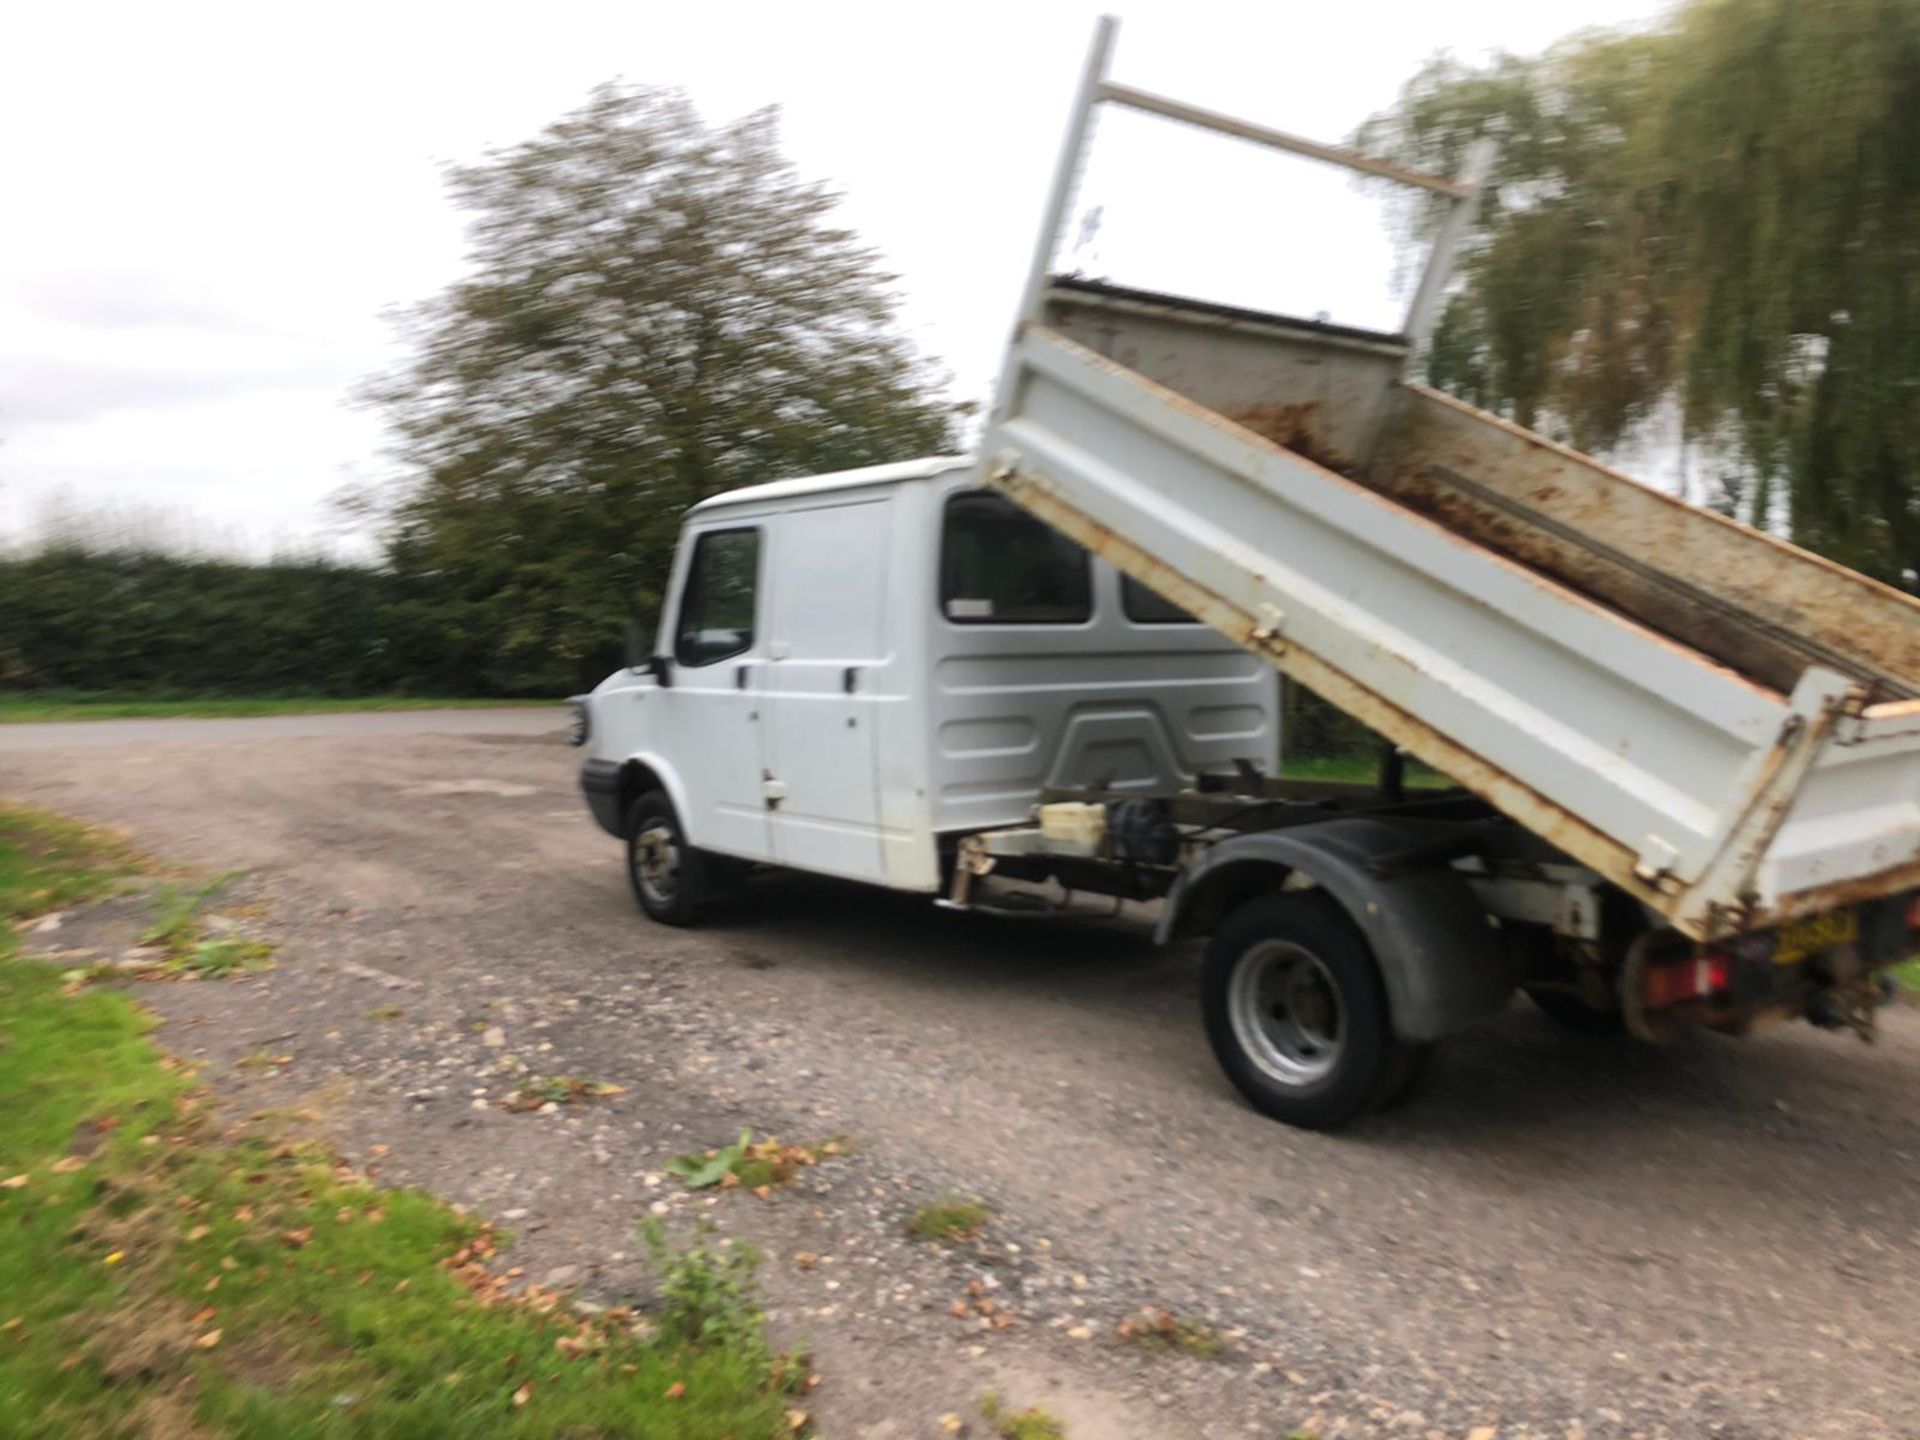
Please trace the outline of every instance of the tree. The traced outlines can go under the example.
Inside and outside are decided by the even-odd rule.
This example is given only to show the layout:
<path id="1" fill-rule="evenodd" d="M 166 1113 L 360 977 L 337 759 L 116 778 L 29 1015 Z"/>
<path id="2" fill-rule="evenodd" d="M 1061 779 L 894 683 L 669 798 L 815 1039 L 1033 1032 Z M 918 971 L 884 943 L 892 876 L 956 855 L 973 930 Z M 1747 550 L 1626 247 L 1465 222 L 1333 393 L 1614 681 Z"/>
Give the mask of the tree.
<path id="1" fill-rule="evenodd" d="M 1907 0 L 1686 0 L 1664 22 L 1641 32 L 1583 32 L 1537 58 L 1500 55 L 1477 68 L 1441 56 L 1412 78 L 1394 107 L 1362 127 L 1359 144 L 1449 174 L 1476 133 L 1499 139 L 1502 156 L 1426 362 L 1433 383 L 1589 448 L 1609 448 L 1667 404 L 1677 407 L 1686 439 L 1721 465 L 1717 503 L 1756 524 L 1784 524 L 1796 540 L 1882 578 L 1912 586 L 1920 566 L 1920 7 Z M 1415 205 L 1403 213 L 1410 241 L 1426 234 L 1434 212 Z"/>
<path id="2" fill-rule="evenodd" d="M 598 677 L 617 658 L 628 614 L 656 612 L 681 514 L 701 498 L 739 485 L 950 450 L 956 410 L 937 396 L 937 378 L 895 330 L 895 302 L 873 252 L 832 222 L 833 194 L 798 177 L 778 153 L 774 111 L 708 129 L 678 92 L 608 84 L 535 138 L 450 172 L 453 197 L 472 213 L 472 274 L 405 317 L 415 358 L 366 390 L 390 420 L 405 476 L 384 509 L 386 553 L 423 608 L 442 610 L 450 644 L 488 657 L 476 683 L 499 691 L 556 691 Z"/>

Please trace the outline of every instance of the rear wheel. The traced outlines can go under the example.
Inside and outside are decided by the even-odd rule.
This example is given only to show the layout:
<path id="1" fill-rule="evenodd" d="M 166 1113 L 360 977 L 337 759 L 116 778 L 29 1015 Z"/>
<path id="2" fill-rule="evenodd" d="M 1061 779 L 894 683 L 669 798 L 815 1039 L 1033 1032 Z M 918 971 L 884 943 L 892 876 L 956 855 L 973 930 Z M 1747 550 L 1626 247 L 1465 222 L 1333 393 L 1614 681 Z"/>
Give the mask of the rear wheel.
<path id="1" fill-rule="evenodd" d="M 1347 915 L 1324 893 L 1300 893 L 1259 897 L 1230 914 L 1210 941 L 1203 974 L 1203 1010 L 1210 1043 L 1227 1076 L 1259 1111 L 1304 1128 L 1336 1128 L 1368 1110 L 1398 1102 L 1417 1084 L 1423 1048 L 1399 1040 L 1392 1031 L 1383 981 L 1369 946 Z"/>
<path id="2" fill-rule="evenodd" d="M 661 791 L 650 791 L 636 798 L 628 810 L 626 822 L 628 875 L 635 898 L 646 915 L 659 922 L 679 926 L 690 925 L 709 896 L 706 858 L 689 846 L 671 800 Z"/>

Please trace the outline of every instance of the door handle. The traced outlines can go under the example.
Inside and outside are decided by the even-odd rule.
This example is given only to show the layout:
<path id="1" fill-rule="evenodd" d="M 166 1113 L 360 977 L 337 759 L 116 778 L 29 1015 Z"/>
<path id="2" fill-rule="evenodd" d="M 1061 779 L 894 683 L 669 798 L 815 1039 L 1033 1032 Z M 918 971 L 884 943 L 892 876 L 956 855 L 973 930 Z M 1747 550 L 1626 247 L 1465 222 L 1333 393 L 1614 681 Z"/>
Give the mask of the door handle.
<path id="1" fill-rule="evenodd" d="M 746 663 L 736 666 L 735 677 L 735 689 L 745 691 L 748 687 L 748 681 L 749 667 Z"/>
<path id="2" fill-rule="evenodd" d="M 843 672 L 842 683 L 843 693 L 850 694 L 855 693 L 859 674 L 859 666 L 846 666 Z"/>

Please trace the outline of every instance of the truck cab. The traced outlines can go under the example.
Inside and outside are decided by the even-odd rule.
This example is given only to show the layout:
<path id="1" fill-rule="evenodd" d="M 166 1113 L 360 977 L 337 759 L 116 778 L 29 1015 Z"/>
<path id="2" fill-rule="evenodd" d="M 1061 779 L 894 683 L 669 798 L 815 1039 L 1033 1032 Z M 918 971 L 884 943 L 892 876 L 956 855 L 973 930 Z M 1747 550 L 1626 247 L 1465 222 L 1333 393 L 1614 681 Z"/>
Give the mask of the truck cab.
<path id="1" fill-rule="evenodd" d="M 586 796 L 601 827 L 628 842 L 635 895 L 651 915 L 672 922 L 693 918 L 701 902 L 752 865 L 781 866 L 922 893 L 939 891 L 959 836 L 1027 821 L 1042 796 L 1086 788 L 1145 797 L 1178 791 L 1208 772 L 1272 771 L 1278 752 L 1278 683 L 1261 661 L 992 491 L 980 488 L 972 460 L 950 456 L 765 484 L 713 497 L 687 512 L 653 653 L 607 678 L 580 704 Z"/>

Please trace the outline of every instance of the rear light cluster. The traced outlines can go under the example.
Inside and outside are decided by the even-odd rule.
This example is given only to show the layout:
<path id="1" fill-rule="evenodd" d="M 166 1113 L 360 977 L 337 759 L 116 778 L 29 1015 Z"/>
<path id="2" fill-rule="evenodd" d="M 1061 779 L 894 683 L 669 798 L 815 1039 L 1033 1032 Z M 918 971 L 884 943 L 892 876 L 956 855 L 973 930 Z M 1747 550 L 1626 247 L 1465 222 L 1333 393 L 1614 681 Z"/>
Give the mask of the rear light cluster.
<path id="1" fill-rule="evenodd" d="M 1906 909 L 1906 922 L 1908 930 L 1920 930 L 1920 891 L 1916 891 L 1909 896 Z"/>
<path id="2" fill-rule="evenodd" d="M 1649 967 L 1645 975 L 1645 1002 L 1648 1008 L 1657 1009 L 1708 997 L 1730 989 L 1731 971 L 1728 956 L 1715 952 L 1705 952 L 1681 962 Z"/>

